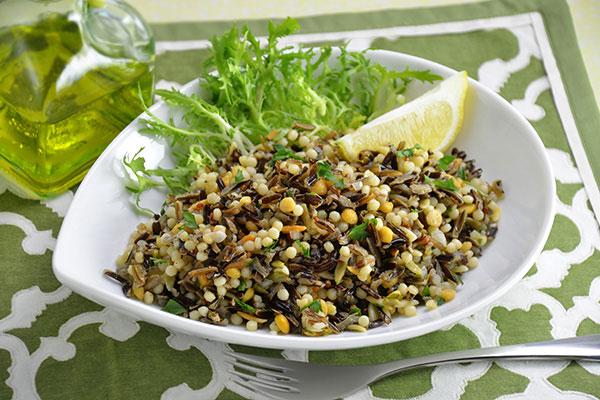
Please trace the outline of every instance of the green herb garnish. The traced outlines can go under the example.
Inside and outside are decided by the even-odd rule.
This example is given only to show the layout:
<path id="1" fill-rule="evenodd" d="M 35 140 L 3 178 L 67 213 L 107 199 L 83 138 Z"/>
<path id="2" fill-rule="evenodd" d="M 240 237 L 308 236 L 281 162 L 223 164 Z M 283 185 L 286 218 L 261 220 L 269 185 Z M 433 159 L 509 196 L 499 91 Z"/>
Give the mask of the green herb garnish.
<path id="1" fill-rule="evenodd" d="M 160 310 L 164 311 L 169 312 L 169 313 L 178 315 L 182 314 L 187 311 L 186 310 L 181 304 L 176 301 L 172 299 L 169 299 L 165 306 Z"/>
<path id="2" fill-rule="evenodd" d="M 238 171 L 236 173 L 234 181 L 236 183 L 238 183 L 244 180 L 244 177 L 242 172 L 241 169 L 238 169 Z"/>
<path id="3" fill-rule="evenodd" d="M 317 178 L 324 178 L 328 181 L 335 181 L 334 186 L 336 187 L 345 188 L 345 184 L 343 178 L 337 178 L 333 173 L 331 169 L 331 165 L 326 161 L 322 161 L 317 163 L 318 167 L 317 172 Z"/>
<path id="4" fill-rule="evenodd" d="M 246 281 L 244 279 L 240 279 L 240 283 L 237 288 L 237 290 L 242 291 L 244 291 L 246 288 Z"/>
<path id="5" fill-rule="evenodd" d="M 155 258 L 154 257 L 150 257 L 150 259 L 152 262 L 154 267 L 156 267 L 160 264 L 169 262 L 167 260 Z"/>
<path id="6" fill-rule="evenodd" d="M 465 169 L 464 167 L 461 167 L 457 172 L 456 176 L 462 179 L 462 180 L 466 180 L 466 176 Z"/>
<path id="7" fill-rule="evenodd" d="M 303 253 L 303 257 L 307 258 L 310 257 L 310 247 L 306 247 L 298 240 L 295 241 L 301 249 Z"/>
<path id="8" fill-rule="evenodd" d="M 445 299 L 442 297 L 438 297 L 437 301 L 437 305 L 440 306 L 444 304 L 445 303 Z"/>
<path id="9" fill-rule="evenodd" d="M 401 157 L 413 157 L 414 155 L 414 151 L 417 149 L 423 149 L 419 144 L 415 144 L 415 146 L 411 148 L 408 148 L 397 151 L 397 155 Z"/>
<path id="10" fill-rule="evenodd" d="M 367 228 L 369 223 L 374 223 L 372 224 L 377 225 L 377 219 L 373 218 L 374 219 L 369 219 L 367 220 L 363 223 L 355 226 L 350 230 L 349 235 L 349 239 L 354 240 L 362 240 L 366 239 L 368 234 L 367 232 Z"/>
<path id="11" fill-rule="evenodd" d="M 282 160 L 286 160 L 289 158 L 291 158 L 306 162 L 306 160 L 298 156 L 293 152 L 290 150 L 279 144 L 274 144 L 273 146 L 276 151 L 276 153 L 274 153 L 272 158 L 268 165 L 274 165 L 276 161 Z"/>
<path id="12" fill-rule="evenodd" d="M 279 239 L 276 239 L 272 244 L 267 247 L 263 249 L 263 252 L 267 252 L 273 250 L 277 244 Z"/>
<path id="13" fill-rule="evenodd" d="M 321 311 L 322 311 L 321 304 L 321 300 L 319 299 L 315 300 L 313 300 L 313 301 L 303 306 L 300 311 L 302 311 L 307 308 L 309 307 L 311 308 L 313 312 L 317 313 Z"/>
<path id="14" fill-rule="evenodd" d="M 438 162 L 438 166 L 443 170 L 447 170 L 450 163 L 452 163 L 456 158 L 457 157 L 450 155 L 449 155 L 442 157 Z"/>
<path id="15" fill-rule="evenodd" d="M 265 40 L 257 39 L 247 26 L 232 28 L 220 36 L 210 38 L 210 55 L 201 67 L 200 77 L 206 96 L 188 95 L 174 89 L 154 91 L 166 103 L 182 111 L 181 123 L 171 120 L 162 120 L 142 103 L 148 117 L 143 121 L 147 127 L 142 131 L 164 137 L 169 141 L 176 166 L 169 170 L 145 170 L 142 161 L 125 163 L 135 173 L 136 182 L 128 187 L 138 196 L 136 202 L 139 208 L 139 194 L 153 186 L 166 185 L 174 193 L 189 191 L 190 184 L 198 170 L 208 165 L 215 165 L 234 144 L 240 151 L 249 150 L 274 129 L 291 126 L 295 121 L 316 126 L 308 135 L 324 135 L 332 131 L 346 131 L 357 128 L 405 102 L 403 94 L 411 81 L 433 82 L 442 78 L 428 71 L 390 70 L 368 59 L 363 52 L 351 52 L 344 46 L 334 52 L 333 46 L 326 45 L 317 49 L 293 48 L 280 44 L 281 39 L 294 33 L 299 29 L 298 20 L 289 17 L 280 24 L 269 23 Z M 293 152 L 276 150 L 275 159 L 296 156 Z M 161 178 L 163 182 L 153 182 L 152 177 Z M 278 138 L 286 132 L 280 131 Z"/>
<path id="16" fill-rule="evenodd" d="M 419 210 L 415 209 L 416 208 L 411 208 L 411 212 L 419 213 L 424 211 L 423 209 Z"/>
<path id="17" fill-rule="evenodd" d="M 254 314 L 256 311 L 256 309 L 248 304 L 240 300 L 236 299 L 235 301 L 237 305 L 246 310 Z"/>
<path id="18" fill-rule="evenodd" d="M 356 313 L 359 317 L 362 316 L 362 313 L 360 309 L 356 307 L 354 307 L 350 310 L 349 314 L 351 314 Z"/>
<path id="19" fill-rule="evenodd" d="M 183 226 L 179 227 L 179 229 L 183 229 L 185 227 L 192 229 L 198 229 L 198 226 L 196 222 L 195 215 L 192 213 L 185 211 L 183 211 L 183 217 L 185 222 Z"/>
<path id="20" fill-rule="evenodd" d="M 424 286 L 422 291 L 421 294 L 422 297 L 426 297 L 430 295 L 430 288 L 427 284 L 426 286 Z"/>
<path id="21" fill-rule="evenodd" d="M 457 191 L 459 189 L 455 186 L 454 182 L 454 179 L 452 178 L 447 179 L 449 180 L 434 180 L 429 177 L 426 174 L 424 177 L 426 182 L 433 184 L 439 188 L 453 191 Z"/>
<path id="22" fill-rule="evenodd" d="M 461 278 L 455 272 L 451 271 L 451 276 L 454 281 L 458 284 L 464 284 Z"/>

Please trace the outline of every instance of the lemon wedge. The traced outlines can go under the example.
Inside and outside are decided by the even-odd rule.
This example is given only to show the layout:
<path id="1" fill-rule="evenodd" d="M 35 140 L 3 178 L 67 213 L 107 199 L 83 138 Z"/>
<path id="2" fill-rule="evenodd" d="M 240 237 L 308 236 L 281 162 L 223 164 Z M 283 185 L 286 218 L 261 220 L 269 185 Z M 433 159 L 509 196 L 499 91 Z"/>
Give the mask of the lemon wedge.
<path id="1" fill-rule="evenodd" d="M 344 136 L 336 142 L 347 161 L 356 161 L 360 152 L 367 149 L 384 153 L 388 151 L 389 145 L 398 145 L 401 141 L 405 141 L 406 147 L 412 147 L 417 144 L 426 149 L 444 151 L 450 146 L 456 137 L 462 125 L 464 105 L 464 101 L 468 87 L 467 71 L 462 71 L 444 80 L 434 88 L 415 99 L 387 113 L 364 125 L 352 133 Z"/>

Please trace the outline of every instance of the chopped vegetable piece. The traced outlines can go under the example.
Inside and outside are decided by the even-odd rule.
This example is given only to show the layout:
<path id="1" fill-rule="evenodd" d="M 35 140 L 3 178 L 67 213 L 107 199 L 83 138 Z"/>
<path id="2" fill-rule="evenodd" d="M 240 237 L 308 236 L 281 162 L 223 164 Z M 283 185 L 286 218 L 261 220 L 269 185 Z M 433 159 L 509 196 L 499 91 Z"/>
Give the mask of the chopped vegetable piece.
<path id="1" fill-rule="evenodd" d="M 256 309 L 248 304 L 240 300 L 236 299 L 235 301 L 237 305 L 238 305 L 242 308 L 254 314 L 256 311 Z"/>
<path id="2" fill-rule="evenodd" d="M 235 176 L 235 183 L 238 183 L 244 180 L 244 177 L 242 172 L 241 169 L 238 169 Z"/>
<path id="3" fill-rule="evenodd" d="M 451 178 L 447 180 L 434 180 L 429 177 L 425 174 L 424 178 L 426 182 L 433 184 L 439 188 L 453 191 L 457 191 L 459 189 L 455 186 L 454 181 L 454 180 L 455 179 Z"/>
<path id="4" fill-rule="evenodd" d="M 159 265 L 157 264 L 167 263 L 168 261 L 163 259 L 153 258 L 155 257 L 150 257 L 150 259 L 155 267 Z"/>
<path id="5" fill-rule="evenodd" d="M 160 310 L 164 311 L 169 312 L 169 313 L 178 315 L 182 314 L 187 311 L 186 310 L 181 304 L 176 301 L 172 299 L 169 299 L 165 306 Z"/>
<path id="6" fill-rule="evenodd" d="M 296 159 L 304 162 L 307 161 L 300 157 L 295 154 L 295 153 L 281 145 L 277 144 L 272 145 L 276 151 L 277 152 L 273 155 L 272 159 L 269 163 L 269 165 L 273 165 L 277 161 L 282 160 L 286 160 L 290 158 Z"/>
<path id="7" fill-rule="evenodd" d="M 350 310 L 350 314 L 356 313 L 359 317 L 362 315 L 361 310 L 359 308 L 355 307 L 354 307 Z"/>
<path id="8" fill-rule="evenodd" d="M 438 166 L 443 170 L 447 170 L 450 163 L 452 163 L 456 158 L 456 157 L 451 155 L 447 155 L 438 160 Z"/>
<path id="9" fill-rule="evenodd" d="M 263 250 L 263 252 L 267 252 L 273 250 L 276 246 L 279 240 L 277 238 L 272 244 L 267 247 L 266 246 Z"/>
<path id="10" fill-rule="evenodd" d="M 310 247 L 306 247 L 298 240 L 295 241 L 301 249 L 303 253 L 303 257 L 307 258 L 310 257 Z"/>
<path id="11" fill-rule="evenodd" d="M 185 227 L 192 229 L 198 229 L 198 226 L 196 222 L 195 216 L 194 214 L 187 211 L 183 211 L 183 215 L 185 223 L 184 226 L 180 227 L 180 229 L 184 229 L 182 228 Z"/>
<path id="12" fill-rule="evenodd" d="M 345 188 L 345 186 L 343 178 L 338 178 L 332 173 L 331 166 L 327 161 L 317 162 L 318 167 L 317 172 L 317 178 L 324 178 L 328 181 L 335 181 L 334 186 L 336 187 Z"/>
<path id="13" fill-rule="evenodd" d="M 425 285 L 421 293 L 422 297 L 426 297 L 430 295 L 430 287 L 427 285 Z"/>
<path id="14" fill-rule="evenodd" d="M 415 146 L 411 148 L 408 148 L 397 151 L 398 156 L 403 157 L 413 157 L 414 155 L 414 151 L 417 149 L 422 149 L 422 148 L 419 144 L 415 144 Z"/>
<path id="15" fill-rule="evenodd" d="M 357 225 L 350 230 L 348 237 L 352 240 L 362 240 L 366 239 L 368 235 L 367 231 L 367 227 L 369 223 L 375 224 L 376 226 L 378 222 L 377 219 L 368 219 L 368 220 L 361 224 Z"/>
<path id="16" fill-rule="evenodd" d="M 316 313 L 322 311 L 321 306 L 321 299 L 317 299 L 305 305 L 301 308 L 301 311 L 309 307 Z"/>
<path id="17" fill-rule="evenodd" d="M 453 280 L 457 283 L 463 285 L 461 284 L 465 284 L 464 283 L 460 277 L 459 275 L 454 272 L 451 272 L 451 276 Z"/>

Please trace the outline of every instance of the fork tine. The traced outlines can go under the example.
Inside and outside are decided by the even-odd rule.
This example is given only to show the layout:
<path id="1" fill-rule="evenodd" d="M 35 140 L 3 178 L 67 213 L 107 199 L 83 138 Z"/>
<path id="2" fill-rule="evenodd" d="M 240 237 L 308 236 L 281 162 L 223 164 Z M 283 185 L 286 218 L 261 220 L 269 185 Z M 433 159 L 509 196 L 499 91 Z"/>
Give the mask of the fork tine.
<path id="1" fill-rule="evenodd" d="M 270 370 L 267 370 L 262 368 L 258 368 L 248 364 L 242 363 L 234 359 L 229 359 L 229 357 L 226 357 L 226 361 L 230 363 L 230 365 L 243 369 L 247 371 L 251 372 L 272 378 L 276 381 L 284 381 L 292 383 L 292 382 L 296 383 L 298 380 L 283 374 L 276 373 Z"/>
<path id="2" fill-rule="evenodd" d="M 278 365 L 278 361 L 290 362 L 286 360 L 279 360 L 274 358 L 268 357 L 256 356 L 227 351 L 225 351 L 224 354 L 233 358 L 238 361 L 242 361 L 259 367 L 263 367 L 273 371 L 283 373 L 288 372 L 288 369 L 284 366 Z"/>
<path id="3" fill-rule="evenodd" d="M 278 400 L 280 400 L 280 397 L 272 393 L 270 393 L 254 386 L 249 383 L 249 382 L 238 379 L 234 377 L 232 380 L 235 384 L 249 391 L 260 395 L 266 398 Z"/>
<path id="4" fill-rule="evenodd" d="M 234 371 L 229 371 L 238 377 L 233 377 L 233 381 L 234 380 L 239 383 L 241 381 L 250 387 L 258 387 L 268 391 L 271 393 L 273 392 L 286 393 L 299 393 L 300 391 L 297 387 L 291 386 L 282 385 L 275 382 L 268 381 L 252 375 L 248 375 Z M 275 394 L 271 394 L 272 396 Z"/>
<path id="5" fill-rule="evenodd" d="M 238 377 L 243 379 L 247 382 L 262 385 L 266 388 L 282 392 L 298 392 L 299 390 L 292 386 L 287 385 L 284 383 L 269 379 L 258 376 L 251 375 L 241 372 L 229 369 L 231 370 L 227 371 Z"/>

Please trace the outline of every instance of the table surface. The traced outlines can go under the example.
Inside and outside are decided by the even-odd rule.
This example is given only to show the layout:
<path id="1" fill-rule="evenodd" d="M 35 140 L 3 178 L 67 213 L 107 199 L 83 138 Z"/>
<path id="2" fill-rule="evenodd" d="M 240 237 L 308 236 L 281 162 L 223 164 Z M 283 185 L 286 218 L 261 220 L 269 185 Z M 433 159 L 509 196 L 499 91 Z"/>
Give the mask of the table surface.
<path id="1" fill-rule="evenodd" d="M 166 1 L 162 0 L 128 0 L 150 23 L 182 21 L 221 21 L 243 19 L 260 19 L 292 16 L 296 17 L 337 13 L 373 11 L 377 10 L 435 6 L 477 2 L 482 0 L 373 0 L 369 1 L 359 0 L 304 0 L 300 2 L 292 0 L 214 0 L 209 2 L 193 0 Z M 578 42 L 597 103 L 600 104 L 600 41 L 600 0 L 567 0 L 574 23 Z"/>

